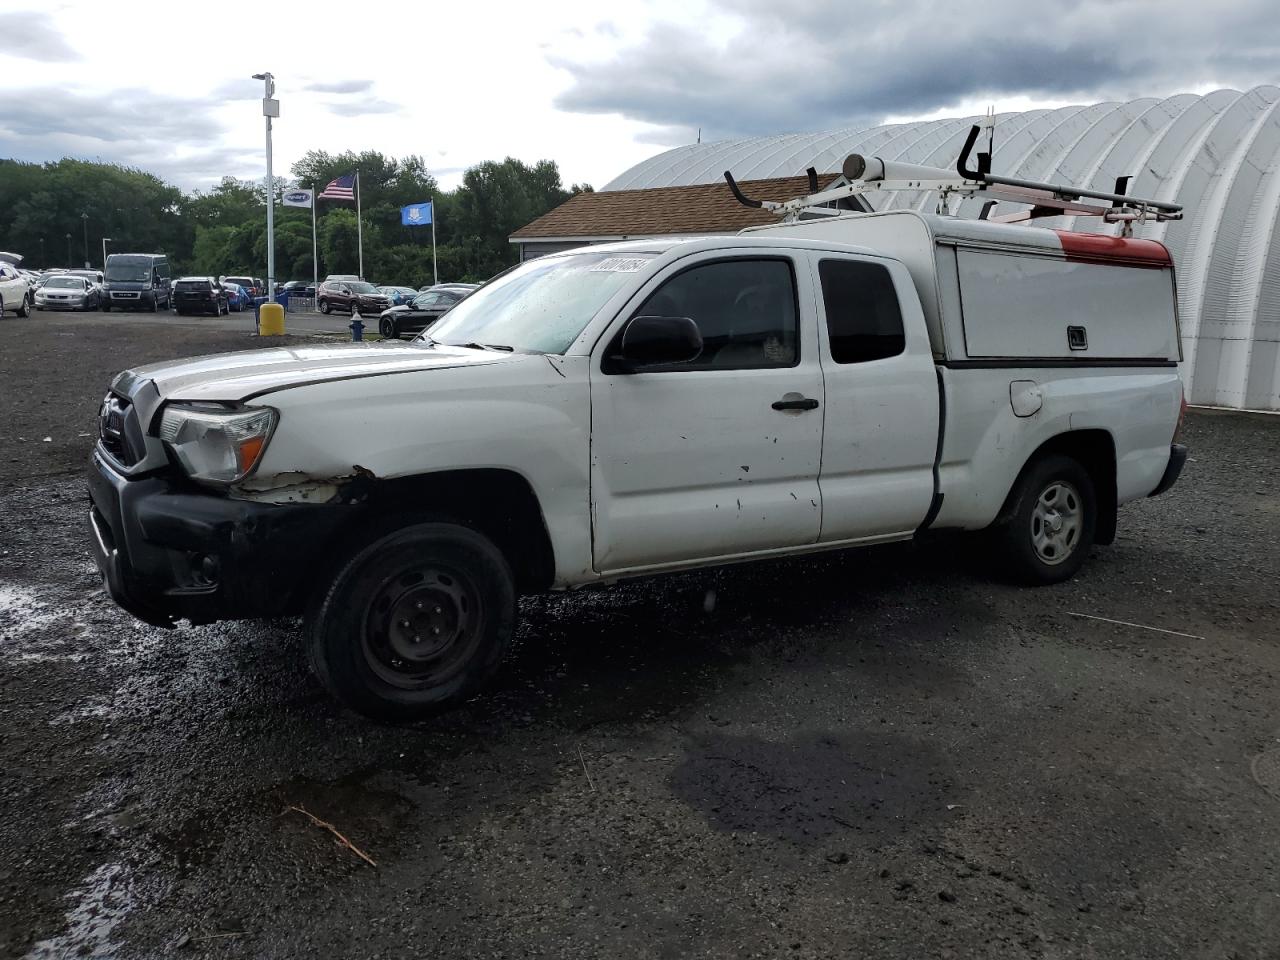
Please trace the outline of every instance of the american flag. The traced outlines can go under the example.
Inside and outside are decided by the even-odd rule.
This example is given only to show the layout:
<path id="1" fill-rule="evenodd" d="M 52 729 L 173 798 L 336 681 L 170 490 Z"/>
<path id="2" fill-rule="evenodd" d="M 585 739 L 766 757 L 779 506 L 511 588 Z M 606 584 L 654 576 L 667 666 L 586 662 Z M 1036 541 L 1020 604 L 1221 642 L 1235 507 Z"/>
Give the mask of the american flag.
<path id="1" fill-rule="evenodd" d="M 355 199 L 354 194 L 354 188 L 356 177 L 355 173 L 337 178 L 330 182 L 319 195 L 319 198 L 351 201 Z"/>

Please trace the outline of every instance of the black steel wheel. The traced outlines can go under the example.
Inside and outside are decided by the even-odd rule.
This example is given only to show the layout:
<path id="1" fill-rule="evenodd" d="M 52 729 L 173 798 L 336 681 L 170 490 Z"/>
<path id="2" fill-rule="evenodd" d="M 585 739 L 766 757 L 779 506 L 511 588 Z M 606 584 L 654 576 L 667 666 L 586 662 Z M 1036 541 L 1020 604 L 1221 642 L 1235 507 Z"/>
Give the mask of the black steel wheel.
<path id="1" fill-rule="evenodd" d="M 356 553 L 314 601 L 308 613 L 308 645 L 315 674 L 337 699 L 356 711 L 377 719 L 399 721 L 417 719 L 451 707 L 471 696 L 496 669 L 509 646 L 515 623 L 515 591 L 511 570 L 499 549 L 479 532 L 452 522 L 418 523 L 378 539 Z"/>
<path id="2" fill-rule="evenodd" d="M 1097 514 L 1096 495 L 1092 478 L 1079 462 L 1069 457 L 1055 454 L 1041 457 L 1027 466 L 1016 484 L 1003 519 L 997 528 L 1007 571 L 1013 578 L 1025 583 L 1043 585 L 1066 581 L 1080 569 L 1093 545 Z"/>

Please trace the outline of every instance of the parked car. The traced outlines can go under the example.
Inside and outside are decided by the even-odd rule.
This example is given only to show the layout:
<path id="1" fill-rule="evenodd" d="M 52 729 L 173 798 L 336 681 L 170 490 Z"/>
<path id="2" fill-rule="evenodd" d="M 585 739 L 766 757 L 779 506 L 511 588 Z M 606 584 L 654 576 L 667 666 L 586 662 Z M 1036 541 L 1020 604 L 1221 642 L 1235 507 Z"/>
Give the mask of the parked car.
<path id="1" fill-rule="evenodd" d="M 88 269 L 71 269 L 66 271 L 68 275 L 83 277 L 91 283 L 101 287 L 105 282 L 105 275 L 103 271 Z"/>
<path id="2" fill-rule="evenodd" d="M 220 316 L 229 312 L 227 289 L 214 277 L 183 277 L 174 284 L 174 300 L 176 312 L 180 315 L 196 313 L 205 313 Z"/>
<path id="3" fill-rule="evenodd" d="M 114 308 L 148 310 L 153 312 L 172 304 L 170 269 L 166 256 L 162 254 L 121 253 L 108 255 L 106 262 L 103 310 L 108 311 Z"/>
<path id="4" fill-rule="evenodd" d="M 320 311 L 326 315 L 334 311 L 349 313 L 353 315 L 357 312 L 369 315 L 378 315 L 390 306 L 389 299 L 371 284 L 363 281 L 347 281 L 331 280 L 321 284 L 318 297 Z"/>
<path id="5" fill-rule="evenodd" d="M 12 312 L 23 318 L 30 316 L 34 300 L 29 281 L 13 262 L 6 260 L 0 260 L 0 319 L 7 312 Z"/>
<path id="6" fill-rule="evenodd" d="M 312 295 L 307 290 L 314 290 L 313 284 L 309 281 L 293 280 L 283 284 L 281 288 L 281 292 L 286 292 L 293 296 L 303 297 Z"/>
<path id="7" fill-rule="evenodd" d="M 324 277 L 324 282 L 335 281 L 359 281 L 363 279 L 355 275 L 331 274 Z"/>
<path id="8" fill-rule="evenodd" d="M 441 286 L 437 289 L 417 294 L 410 304 L 392 307 L 379 315 L 379 334 L 387 339 L 395 339 L 407 334 L 417 334 L 430 327 L 455 305 L 472 292 L 471 285 Z"/>
<path id="9" fill-rule="evenodd" d="M 463 702 L 493 674 L 513 638 L 519 594 L 733 562 L 911 539 L 928 530 L 988 530 L 1012 576 L 1035 585 L 1064 581 L 1116 533 L 1118 504 L 1164 492 L 1177 480 L 1188 451 L 1179 442 L 1183 406 L 1173 260 L 1159 242 L 927 215 L 906 209 L 769 226 L 733 236 L 653 239 L 580 248 L 525 262 L 461 301 L 421 341 L 315 350 L 273 349 L 147 366 L 117 376 L 107 397 L 89 479 L 93 551 L 112 598 L 141 619 L 160 624 L 308 613 L 306 642 L 319 679 L 344 704 L 372 716 L 408 720 Z"/>
<path id="10" fill-rule="evenodd" d="M 392 306 L 397 306 L 406 304 L 414 298 L 418 292 L 412 288 L 400 286 L 381 285 L 377 287 L 377 290 L 387 296 Z"/>
<path id="11" fill-rule="evenodd" d="M 244 288 L 249 294 L 251 298 L 256 298 L 261 296 L 265 296 L 264 288 L 260 287 L 254 278 L 245 276 L 229 276 L 221 278 L 223 283 L 234 283 Z"/>
<path id="12" fill-rule="evenodd" d="M 222 285 L 227 293 L 228 308 L 237 312 L 252 308 L 254 304 L 253 298 L 243 286 L 229 281 L 223 281 Z"/>
<path id="13" fill-rule="evenodd" d="M 43 285 L 35 291 L 34 302 L 37 309 L 100 310 L 102 303 L 102 294 L 101 287 L 82 276 L 69 273 L 63 275 L 49 277 Z"/>

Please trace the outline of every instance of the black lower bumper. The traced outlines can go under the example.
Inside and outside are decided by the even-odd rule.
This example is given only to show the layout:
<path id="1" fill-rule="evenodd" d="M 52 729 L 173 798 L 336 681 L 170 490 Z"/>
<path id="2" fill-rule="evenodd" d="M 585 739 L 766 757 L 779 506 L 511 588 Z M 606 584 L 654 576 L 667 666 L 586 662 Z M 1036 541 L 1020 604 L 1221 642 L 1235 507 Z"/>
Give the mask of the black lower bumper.
<path id="1" fill-rule="evenodd" d="M 91 548 L 109 594 L 121 607 L 145 622 L 168 627 L 182 617 L 198 624 L 220 620 L 280 616 L 300 612 L 328 548 L 341 525 L 351 520 L 357 507 L 344 504 L 261 504 L 229 499 L 164 476 L 130 479 L 116 472 L 95 451 L 88 476 L 91 503 L 89 513 Z"/>
<path id="2" fill-rule="evenodd" d="M 1187 459 L 1188 453 L 1188 448 L 1182 444 L 1175 443 L 1171 445 L 1169 462 L 1159 483 L 1149 496 L 1153 497 L 1162 494 L 1172 487 L 1179 477 Z"/>

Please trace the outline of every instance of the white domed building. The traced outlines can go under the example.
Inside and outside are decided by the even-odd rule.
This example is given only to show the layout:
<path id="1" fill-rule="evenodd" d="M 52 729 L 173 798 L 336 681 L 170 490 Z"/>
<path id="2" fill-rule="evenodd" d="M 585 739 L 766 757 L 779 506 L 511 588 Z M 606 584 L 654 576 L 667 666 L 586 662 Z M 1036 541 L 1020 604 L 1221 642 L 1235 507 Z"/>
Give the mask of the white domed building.
<path id="1" fill-rule="evenodd" d="M 996 115 L 992 171 L 1001 175 L 1111 191 L 1118 177 L 1132 175 L 1128 193 L 1183 204 L 1183 220 L 1137 227 L 1135 235 L 1164 241 L 1177 264 L 1184 375 L 1193 404 L 1280 411 L 1280 87 L 1266 86 L 1243 92 L 1229 90 Z M 792 134 L 687 145 L 671 149 L 631 167 L 595 194 L 580 194 L 512 236 L 526 256 L 611 238 L 735 231 L 768 216 L 735 205 L 721 177 L 729 169 L 749 194 L 775 200 L 806 193 L 804 171 L 811 166 L 830 184 L 848 153 L 952 168 L 975 116 L 809 134 Z M 1037 225 L 1117 234 L 1119 227 L 1091 218 L 1060 217 L 1034 221 Z M 937 199 L 917 194 L 892 194 L 873 201 L 877 208 L 912 206 L 932 211 Z M 959 210 L 961 216 L 975 216 L 981 201 L 969 200 Z M 762 193 L 751 181 L 769 181 Z"/>

